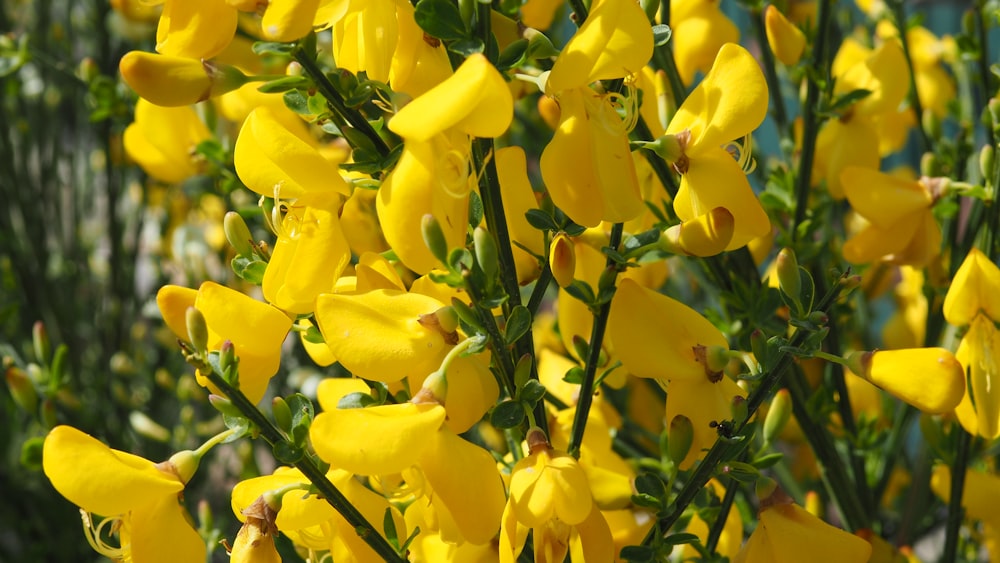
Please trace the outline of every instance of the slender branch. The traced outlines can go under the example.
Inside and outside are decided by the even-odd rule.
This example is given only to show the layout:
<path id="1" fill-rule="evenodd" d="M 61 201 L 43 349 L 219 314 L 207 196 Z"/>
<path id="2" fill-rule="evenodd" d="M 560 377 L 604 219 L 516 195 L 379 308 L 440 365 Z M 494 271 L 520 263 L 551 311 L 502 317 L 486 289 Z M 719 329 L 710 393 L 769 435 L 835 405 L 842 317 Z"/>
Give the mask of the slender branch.
<path id="1" fill-rule="evenodd" d="M 526 306 L 533 318 L 537 312 L 544 298 L 548 288 L 553 278 L 549 265 L 545 263 L 541 271 L 530 296 Z"/>
<path id="2" fill-rule="evenodd" d="M 989 48 L 987 24 L 984 14 L 986 0 L 977 0 L 974 11 L 975 26 L 979 45 L 979 56 L 977 60 L 977 67 L 983 90 L 984 98 L 989 98 L 995 90 L 991 88 L 992 73 L 990 71 L 987 56 L 989 52 Z M 989 144 L 995 147 L 997 140 L 992 128 L 987 127 L 986 132 Z"/>
<path id="3" fill-rule="evenodd" d="M 354 527 L 360 538 L 368 544 L 385 561 L 401 563 L 405 561 L 378 531 L 353 505 L 326 476 L 309 455 L 304 455 L 293 464 L 314 485 L 323 499 L 339 512 L 350 525 Z M 259 430 L 262 437 L 273 447 L 282 444 L 291 445 L 281 432 L 271 422 L 240 390 L 233 387 L 214 369 L 207 371 L 207 378 L 223 392 L 226 396 Z"/>
<path id="4" fill-rule="evenodd" d="M 903 4 L 902 0 L 892 0 L 890 4 L 902 46 L 909 74 L 909 103 L 915 114 L 916 120 L 916 128 L 919 134 L 923 151 L 933 151 L 932 141 L 923 126 L 923 110 L 917 88 L 912 57 L 906 31 L 906 22 Z"/>
<path id="5" fill-rule="evenodd" d="M 739 481 L 732 479 L 728 485 L 721 501 L 721 507 L 716 518 L 711 527 L 705 543 L 705 547 L 709 554 L 714 554 L 716 550 L 734 501 L 740 487 Z"/>
<path id="6" fill-rule="evenodd" d="M 795 241 L 798 236 L 798 226 L 804 221 L 811 185 L 811 176 L 820 121 L 817 114 L 820 97 L 820 86 L 815 77 L 808 77 L 807 82 L 807 93 L 803 111 L 804 127 L 802 145 L 795 183 L 796 205 L 791 234 Z M 817 35 L 812 54 L 811 68 L 829 71 L 826 65 L 828 42 L 831 20 L 831 2 L 820 1 L 819 8 Z"/>
<path id="7" fill-rule="evenodd" d="M 592 404 L 597 370 L 611 307 L 611 299 L 601 305 L 598 311 L 594 316 L 589 345 L 589 351 L 579 392 L 568 449 L 568 453 L 578 458 L 589 413 Z M 620 246 L 623 233 L 623 223 L 615 223 L 611 231 L 609 245 L 611 249 L 617 250 Z M 617 266 L 612 258 L 608 257 L 605 268 L 616 268 L 610 283 L 615 283 L 617 277 Z"/>
<path id="8" fill-rule="evenodd" d="M 342 118 L 354 128 L 370 140 L 380 157 L 384 158 L 390 153 L 390 149 L 384 139 L 378 134 L 367 120 L 359 112 L 347 108 L 344 99 L 319 67 L 316 61 L 310 53 L 306 53 L 301 46 L 293 53 L 294 59 L 301 65 L 303 69 L 312 79 L 325 98 L 329 109 Z"/>
<path id="9" fill-rule="evenodd" d="M 962 504 L 965 482 L 965 476 L 970 454 L 971 435 L 959 425 L 955 425 L 957 433 L 956 456 L 951 467 L 950 494 L 948 506 L 948 513 L 945 531 L 945 545 L 941 559 L 942 563 L 953 563 L 958 560 L 959 534 L 964 515 Z"/>
<path id="10" fill-rule="evenodd" d="M 584 5 L 583 0 L 569 0 L 570 6 L 574 14 L 574 21 L 578 27 L 583 25 L 589 14 L 587 7 Z"/>

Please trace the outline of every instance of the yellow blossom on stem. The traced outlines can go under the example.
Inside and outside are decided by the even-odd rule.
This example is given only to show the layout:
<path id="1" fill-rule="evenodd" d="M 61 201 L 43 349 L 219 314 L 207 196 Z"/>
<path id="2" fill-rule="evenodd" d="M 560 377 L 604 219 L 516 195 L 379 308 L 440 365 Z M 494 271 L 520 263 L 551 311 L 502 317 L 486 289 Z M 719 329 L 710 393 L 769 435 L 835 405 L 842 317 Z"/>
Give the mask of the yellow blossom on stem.
<path id="1" fill-rule="evenodd" d="M 615 93 L 598 93 L 587 85 L 597 80 L 622 78 L 640 71 L 652 55 L 652 30 L 643 10 L 632 0 L 598 0 L 593 3 L 589 16 L 561 52 L 545 82 L 545 93 L 557 98 L 561 112 L 555 134 L 543 152 L 540 164 L 545 185 L 554 203 L 577 223 L 589 227 L 597 226 L 601 221 L 620 222 L 634 218 L 644 210 L 635 169 L 630 152 L 627 135 L 636 118 L 635 99 Z M 625 106 L 626 117 L 623 122 L 618 106 Z"/>
<path id="2" fill-rule="evenodd" d="M 225 93 L 240 87 L 249 79 L 234 66 L 193 59 L 148 53 L 140 51 L 130 51 L 119 61 L 119 69 L 125 82 L 141 97 L 157 105 L 169 107 L 191 105 Z"/>
<path id="3" fill-rule="evenodd" d="M 127 154 L 151 176 L 161 181 L 171 183 L 180 182 L 199 173 L 200 167 L 194 153 L 194 148 L 200 143 L 211 138 L 211 134 L 192 107 L 168 108 L 157 106 L 143 99 L 139 99 L 136 104 L 135 121 L 125 129 L 123 140 Z"/>
<path id="4" fill-rule="evenodd" d="M 180 560 L 201 561 L 205 559 L 205 545 L 198 533 L 191 525 L 190 518 L 181 501 L 184 485 L 191 475 L 187 470 L 183 475 L 169 462 L 158 464 L 135 455 L 110 448 L 89 435 L 69 426 L 56 426 L 45 438 L 42 455 L 43 470 L 58 492 L 78 506 L 84 514 L 85 531 L 92 546 L 101 554 L 114 559 L 144 563 L 169 563 Z M 118 548 L 107 545 L 102 538 L 105 526 L 112 522 L 111 532 L 117 529 L 121 541 Z M 95 525 L 91 514 L 98 514 L 110 518 Z"/>
<path id="5" fill-rule="evenodd" d="M 593 501 L 586 473 L 574 457 L 553 449 L 542 432 L 536 428 L 529 430 L 527 438 L 529 454 L 515 465 L 511 473 L 510 495 L 503 513 L 503 526 L 500 537 L 500 562 L 514 563 L 522 550 L 529 531 L 533 531 L 534 561 L 541 563 L 559 563 L 570 552 L 573 561 L 609 561 L 614 557 L 612 536 L 607 523 Z"/>
<path id="6" fill-rule="evenodd" d="M 970 325 L 978 314 L 984 314 L 992 320 L 1000 320 L 1000 269 L 979 249 L 973 248 L 969 252 L 955 275 L 943 304 L 943 313 L 947 321 L 954 326 Z"/>
<path id="7" fill-rule="evenodd" d="M 820 563 L 863 563 L 868 561 L 872 551 L 871 544 L 858 537 L 826 523 L 796 504 L 777 488 L 769 498 L 762 499 L 757 528 L 734 559 L 732 563 L 782 563 L 808 560 Z"/>
<path id="8" fill-rule="evenodd" d="M 750 132 L 762 123 L 767 111 L 768 90 L 763 74 L 753 57 L 742 47 L 729 43 L 720 49 L 710 72 L 686 99 L 674 116 L 661 139 L 669 150 L 664 154 L 682 176 L 673 207 L 680 221 L 691 221 L 719 207 L 727 209 L 733 216 L 733 235 L 725 249 L 733 250 L 770 231 L 770 222 L 749 184 L 743 168 L 724 147 L 736 139 L 749 138 Z M 748 142 L 739 150 L 743 153 L 749 149 Z"/>
<path id="9" fill-rule="evenodd" d="M 802 31 L 785 17 L 773 4 L 769 4 L 765 11 L 765 29 L 768 43 L 776 58 L 787 66 L 793 66 L 799 61 L 806 46 L 806 38 Z"/>
<path id="10" fill-rule="evenodd" d="M 292 324 L 291 319 L 278 309 L 235 290 L 210 282 L 205 282 L 197 290 L 171 285 L 164 286 L 157 294 L 157 304 L 166 324 L 179 338 L 187 340 L 186 310 L 193 306 L 203 314 L 208 330 L 208 350 L 218 350 L 225 341 L 231 341 L 240 360 L 239 369 L 240 390 L 254 403 L 258 402 L 263 396 L 271 376 L 276 373 L 280 362 L 281 346 Z M 200 384 L 218 392 L 203 374 L 198 373 L 197 378 Z"/>
<path id="11" fill-rule="evenodd" d="M 940 195 L 942 181 L 924 177 L 917 181 L 908 180 L 863 167 L 847 166 L 841 174 L 841 185 L 850 204 L 860 215 L 869 221 L 869 225 L 849 239 L 843 246 L 844 258 L 857 265 L 881 259 L 893 263 L 921 267 L 925 266 L 938 254 L 941 243 L 941 231 L 932 211 L 933 205 Z"/>

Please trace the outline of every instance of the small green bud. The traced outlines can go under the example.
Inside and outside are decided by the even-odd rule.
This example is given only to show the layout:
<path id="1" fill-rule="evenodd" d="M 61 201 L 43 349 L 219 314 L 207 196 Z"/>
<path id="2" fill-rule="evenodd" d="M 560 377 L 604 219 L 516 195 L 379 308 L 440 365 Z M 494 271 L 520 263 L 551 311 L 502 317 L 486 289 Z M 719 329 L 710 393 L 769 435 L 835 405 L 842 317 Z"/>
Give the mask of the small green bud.
<path id="1" fill-rule="evenodd" d="M 763 431 L 763 435 L 765 443 L 769 444 L 773 443 L 778 434 L 782 431 L 790 418 L 792 407 L 790 395 L 788 389 L 780 389 L 775 395 L 771 402 L 770 407 L 764 421 Z"/>
<path id="2" fill-rule="evenodd" d="M 704 348 L 705 354 L 706 368 L 714 373 L 719 373 L 723 372 L 730 362 L 730 350 L 722 346 L 712 345 Z"/>
<path id="3" fill-rule="evenodd" d="M 756 329 L 750 334 L 751 351 L 758 363 L 763 367 L 763 363 L 767 356 L 767 338 L 763 331 Z"/>
<path id="4" fill-rule="evenodd" d="M 995 97 L 990 99 L 987 106 L 992 122 L 992 127 L 995 132 L 1000 130 L 1000 97 Z"/>
<path id="5" fill-rule="evenodd" d="M 856 375 L 868 379 L 873 357 L 876 352 L 868 351 L 855 351 L 846 358 L 846 366 Z"/>
<path id="6" fill-rule="evenodd" d="M 499 261 L 496 242 L 491 233 L 481 226 L 475 229 L 473 233 L 474 246 L 476 259 L 480 267 L 486 275 L 488 280 L 493 280 L 497 274 Z"/>
<path id="7" fill-rule="evenodd" d="M 747 420 L 748 418 L 748 409 L 747 400 L 744 396 L 736 395 L 732 398 L 731 405 L 731 413 L 734 423 L 738 424 Z"/>
<path id="8" fill-rule="evenodd" d="M 590 347 L 588 341 L 579 335 L 574 335 L 572 340 L 573 347 L 578 359 L 585 362 L 589 355 L 589 349 Z"/>
<path id="9" fill-rule="evenodd" d="M 798 265 L 796 257 L 792 249 L 786 247 L 779 252 L 776 259 L 776 272 L 778 279 L 780 290 L 797 306 L 799 314 L 803 312 L 800 298 L 801 294 L 801 279 Z"/>
<path id="10" fill-rule="evenodd" d="M 229 340 L 225 340 L 221 346 L 220 350 L 219 365 L 224 377 L 234 379 L 228 383 L 238 387 L 237 375 L 238 363 L 234 344 Z"/>
<path id="11" fill-rule="evenodd" d="M 941 128 L 941 119 L 932 111 L 928 109 L 924 109 L 922 117 L 922 126 L 924 130 L 931 139 L 939 139 L 942 133 Z"/>
<path id="12" fill-rule="evenodd" d="M 40 412 L 40 417 L 44 427 L 48 430 L 50 430 L 58 424 L 58 418 L 55 404 L 51 398 L 45 398 L 42 402 Z"/>
<path id="13" fill-rule="evenodd" d="M 43 321 L 36 321 L 32 328 L 32 337 L 34 352 L 37 361 L 42 364 L 48 364 L 51 358 L 51 343 L 44 325 Z"/>
<path id="14" fill-rule="evenodd" d="M 669 426 L 668 449 L 667 453 L 668 457 L 675 465 L 679 465 L 687 456 L 690 449 L 693 443 L 693 425 L 691 420 L 687 417 L 683 415 L 677 415 L 671 421 Z"/>
<path id="15" fill-rule="evenodd" d="M 242 417 L 244 416 L 241 411 L 226 398 L 220 395 L 210 394 L 208 398 L 211 405 L 222 414 L 225 416 L 234 417 Z"/>
<path id="16" fill-rule="evenodd" d="M 198 309 L 192 306 L 187 308 L 186 313 L 186 323 L 189 340 L 197 354 L 203 354 L 207 351 L 208 345 L 208 333 L 207 324 L 203 315 Z"/>
<path id="17" fill-rule="evenodd" d="M 518 389 L 522 388 L 530 376 L 533 360 L 531 354 L 524 354 L 519 359 L 516 365 L 514 374 L 515 386 Z"/>
<path id="18" fill-rule="evenodd" d="M 272 399 L 272 414 L 278 428 L 287 434 L 290 434 L 292 429 L 292 416 L 290 408 L 285 400 L 281 396 L 277 396 Z"/>
<path id="19" fill-rule="evenodd" d="M 245 221 L 239 213 L 232 211 L 228 211 L 224 217 L 224 232 L 227 239 L 231 246 L 236 250 L 238 254 L 248 259 L 253 259 L 253 237 Z"/>
<path id="20" fill-rule="evenodd" d="M 88 56 L 83 58 L 80 62 L 77 68 L 77 75 L 84 83 L 89 84 L 98 77 L 100 76 L 100 69 L 99 67 L 93 58 Z"/>
<path id="21" fill-rule="evenodd" d="M 991 145 L 984 145 L 979 154 L 979 161 L 980 173 L 984 179 L 992 179 L 995 159 L 995 148 Z"/>
<path id="22" fill-rule="evenodd" d="M 741 482 L 752 482 L 759 481 L 763 478 L 759 470 L 754 466 L 748 463 L 734 461 L 730 461 L 725 464 L 722 469 L 723 474 L 727 475 L 731 478 Z"/>
<path id="23" fill-rule="evenodd" d="M 33 414 L 38 404 L 38 394 L 34 384 L 25 372 L 16 366 L 9 366 L 6 371 L 6 381 L 11 394 L 16 404 L 27 413 Z"/>
<path id="24" fill-rule="evenodd" d="M 813 311 L 807 316 L 807 320 L 812 323 L 818 326 L 825 326 L 829 322 L 829 318 L 827 314 L 822 311 Z"/>
<path id="25" fill-rule="evenodd" d="M 448 244 L 444 234 L 436 218 L 430 214 L 426 214 L 422 217 L 421 224 L 421 231 L 424 242 L 434 256 L 443 264 L 448 264 Z"/>

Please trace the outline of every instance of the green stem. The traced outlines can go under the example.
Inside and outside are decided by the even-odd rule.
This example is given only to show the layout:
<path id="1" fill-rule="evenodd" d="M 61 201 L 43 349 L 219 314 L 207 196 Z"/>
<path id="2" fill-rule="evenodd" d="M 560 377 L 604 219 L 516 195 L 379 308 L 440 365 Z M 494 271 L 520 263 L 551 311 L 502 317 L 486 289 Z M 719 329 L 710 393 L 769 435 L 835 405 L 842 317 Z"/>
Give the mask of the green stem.
<path id="1" fill-rule="evenodd" d="M 739 481 L 732 479 L 728 485 L 725 493 L 721 501 L 721 507 L 706 539 L 705 547 L 709 554 L 714 554 L 717 548 L 718 543 L 724 529 L 728 516 L 740 487 Z"/>
<path id="2" fill-rule="evenodd" d="M 913 63 L 906 31 L 906 20 L 902 0 L 891 0 L 890 4 L 902 46 L 909 74 L 909 103 L 915 114 L 916 120 L 916 126 L 921 142 L 923 152 L 933 151 L 932 141 L 923 126 L 923 110 L 917 89 Z"/>
<path id="3" fill-rule="evenodd" d="M 394 549 L 326 476 L 309 455 L 304 455 L 293 464 L 316 488 L 320 497 L 336 509 L 355 530 L 360 538 L 364 541 L 385 561 L 402 563 L 406 561 Z M 273 447 L 283 444 L 289 447 L 294 447 L 260 410 L 238 389 L 232 387 L 214 368 L 207 372 L 208 379 L 223 392 L 226 396 L 258 429 L 262 437 Z"/>
<path id="4" fill-rule="evenodd" d="M 893 425 L 889 434 L 889 441 L 884 449 L 884 453 L 881 457 L 882 463 L 879 473 L 880 477 L 873 491 L 873 498 L 876 503 L 880 503 L 888 487 L 896 462 L 902 455 L 901 451 L 910 426 L 919 414 L 919 411 L 910 405 L 902 404 L 894 418 Z"/>
<path id="5" fill-rule="evenodd" d="M 236 429 L 229 429 L 214 436 L 204 443 L 194 451 L 195 456 L 200 459 L 209 451 L 214 447 L 236 433 Z"/>
<path id="6" fill-rule="evenodd" d="M 650 150 L 642 150 L 641 153 L 644 156 L 673 202 L 676 197 L 678 186 L 674 180 L 672 173 L 668 164 L 659 156 Z M 631 135 L 632 140 L 641 141 L 653 141 L 652 133 L 644 119 L 640 116 L 634 129 Z M 674 215 L 672 204 L 665 207 L 669 215 Z"/>
<path id="7" fill-rule="evenodd" d="M 750 16 L 758 42 L 761 46 L 761 53 L 765 77 L 772 100 L 773 116 L 781 138 L 786 138 L 789 133 L 788 124 L 788 119 L 783 96 L 781 92 L 781 85 L 776 70 L 775 59 L 767 41 L 764 16 L 764 11 L 760 9 L 752 9 Z"/>
<path id="8" fill-rule="evenodd" d="M 971 435 L 958 425 L 954 425 L 958 433 L 956 449 L 956 456 L 951 467 L 950 494 L 948 506 L 948 513 L 945 531 L 945 545 L 941 559 L 942 563 L 954 563 L 958 559 L 959 534 L 964 515 L 964 510 L 962 506 L 966 471 L 970 453 Z"/>
<path id="9" fill-rule="evenodd" d="M 687 507 L 709 480 L 713 477 L 720 462 L 727 458 L 727 454 L 732 450 L 743 449 L 743 444 L 734 444 L 720 436 L 698 464 L 688 480 L 676 497 L 673 510 L 664 517 L 659 520 L 658 526 L 654 526 L 643 540 L 642 545 L 650 545 L 659 530 L 666 532 L 679 520 Z M 773 370 L 764 376 L 759 385 L 748 397 L 746 419 L 734 422 L 733 434 L 738 435 L 744 429 L 767 398 L 772 396 L 784 377 L 785 373 L 795 365 L 795 359 L 790 353 L 782 351 Z M 836 283 L 819 302 L 815 310 L 828 313 L 840 292 L 841 283 Z M 801 347 L 808 335 L 802 330 L 796 332 L 789 344 L 790 348 Z"/>
<path id="10" fill-rule="evenodd" d="M 578 27 L 583 25 L 589 14 L 587 7 L 584 5 L 583 0 L 569 0 L 570 6 L 575 16 L 574 21 Z"/>
<path id="11" fill-rule="evenodd" d="M 547 261 L 542 268 L 528 301 L 526 306 L 533 318 L 537 312 L 542 303 L 548 288 L 553 278 L 551 270 Z"/>
<path id="12" fill-rule="evenodd" d="M 988 46 L 988 36 L 987 23 L 983 13 L 986 8 L 986 4 L 985 0 L 977 0 L 974 13 L 976 31 L 979 45 L 979 56 L 977 60 L 977 66 L 980 79 L 982 84 L 984 99 L 988 99 L 995 90 L 991 86 L 992 74 L 989 68 L 989 62 L 987 59 L 986 54 L 990 52 Z M 986 131 L 989 144 L 995 147 L 997 142 L 993 129 L 987 126 Z"/>
<path id="13" fill-rule="evenodd" d="M 329 109 L 339 116 L 354 128 L 370 140 L 380 157 L 384 158 L 389 155 L 390 149 L 384 139 L 378 134 L 367 120 L 358 112 L 347 108 L 344 98 L 337 91 L 318 65 L 312 54 L 307 53 L 300 47 L 294 51 L 293 57 L 302 67 L 315 83 L 318 89 L 326 99 Z"/>
<path id="14" fill-rule="evenodd" d="M 488 307 L 482 306 L 483 296 L 480 288 L 470 282 L 467 275 L 464 286 L 469 296 L 474 309 L 479 315 L 480 320 L 490 339 L 490 346 L 493 356 L 499 363 L 499 370 L 491 370 L 496 374 L 501 385 L 511 398 L 516 394 L 514 379 L 515 366 L 509 353 L 506 342 L 502 335 L 492 312 Z"/>
<path id="15" fill-rule="evenodd" d="M 799 372 L 788 378 L 786 383 L 792 398 L 793 413 L 805 436 L 817 457 L 822 471 L 822 475 L 831 496 L 837 504 L 843 519 L 848 528 L 853 531 L 869 527 L 870 517 L 861 501 L 836 448 L 835 443 L 827 428 L 813 417 L 812 413 L 808 410 L 809 394 L 806 384 Z"/>
<path id="16" fill-rule="evenodd" d="M 795 183 L 796 205 L 791 234 L 793 241 L 798 239 L 798 228 L 805 218 L 811 186 L 811 176 L 820 121 L 817 114 L 820 97 L 820 86 L 814 78 L 808 78 L 806 99 L 803 109 L 803 117 L 804 127 L 802 145 Z M 823 69 L 829 73 L 826 63 L 831 17 L 831 2 L 821 1 L 819 7 L 817 34 L 813 48 L 811 65 L 812 69 Z"/>
<path id="17" fill-rule="evenodd" d="M 594 316 L 589 345 L 589 353 L 586 359 L 584 374 L 581 384 L 567 453 L 579 459 L 581 445 L 590 409 L 592 405 L 596 375 L 611 306 L 611 299 L 601 305 L 598 311 Z M 612 228 L 610 236 L 609 247 L 615 250 L 619 249 L 623 233 L 623 223 L 615 223 Z M 617 266 L 612 258 L 608 257 L 605 268 L 616 268 L 615 272 L 610 283 L 615 283 L 617 276 Z"/>

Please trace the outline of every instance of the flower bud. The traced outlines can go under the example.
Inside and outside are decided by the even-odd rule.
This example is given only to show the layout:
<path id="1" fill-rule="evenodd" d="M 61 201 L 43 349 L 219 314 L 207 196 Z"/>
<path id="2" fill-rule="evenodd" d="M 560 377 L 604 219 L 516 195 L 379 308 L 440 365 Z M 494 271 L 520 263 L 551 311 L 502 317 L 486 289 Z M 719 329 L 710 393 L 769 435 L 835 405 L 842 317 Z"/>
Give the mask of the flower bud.
<path id="1" fill-rule="evenodd" d="M 5 375 L 6 381 L 10 392 L 16 404 L 26 412 L 33 415 L 38 404 L 38 394 L 33 383 L 26 373 L 16 366 L 12 365 L 7 368 Z"/>
<path id="2" fill-rule="evenodd" d="M 226 398 L 220 395 L 210 394 L 208 399 L 211 405 L 222 414 L 225 416 L 234 417 L 242 417 L 244 416 L 239 409 Z"/>
<path id="3" fill-rule="evenodd" d="M 573 240 L 565 233 L 560 231 L 553 239 L 550 245 L 549 258 L 549 264 L 554 278 L 559 286 L 563 288 L 568 287 L 574 280 L 576 259 Z"/>
<path id="4" fill-rule="evenodd" d="M 932 153 L 928 152 L 923 154 L 920 161 L 920 167 L 921 175 L 931 177 L 941 176 L 941 166 L 939 157 Z"/>
<path id="5" fill-rule="evenodd" d="M 667 457 L 673 461 L 675 465 L 679 465 L 686 457 L 693 443 L 694 433 L 692 421 L 687 417 L 683 415 L 677 415 L 670 422 L 668 433 L 668 446 Z"/>
<path id="6" fill-rule="evenodd" d="M 801 291 L 801 281 L 799 269 L 795 254 L 791 249 L 786 247 L 779 252 L 776 259 L 776 273 L 778 278 L 780 290 L 792 301 L 799 307 L 801 313 L 801 303 L 800 299 Z"/>
<path id="7" fill-rule="evenodd" d="M 198 354 L 203 354 L 207 351 L 209 335 L 206 320 L 200 311 L 193 306 L 186 309 L 186 325 L 189 340 Z"/>
<path id="8" fill-rule="evenodd" d="M 486 275 L 488 279 L 492 280 L 496 276 L 498 269 L 498 254 L 496 242 L 492 234 L 483 227 L 479 226 L 473 231 L 474 248 L 477 261 L 480 267 Z"/>
<path id="9" fill-rule="evenodd" d="M 992 177 L 993 173 L 995 158 L 995 148 L 991 145 L 984 145 L 979 154 L 979 165 L 981 174 L 984 179 L 989 179 Z"/>
<path id="10" fill-rule="evenodd" d="M 161 55 L 132 50 L 122 58 L 119 64 L 119 69 L 124 80 L 139 96 L 156 105 L 167 107 L 191 105 L 236 89 L 248 82 L 248 78 L 237 68 L 229 65 L 166 55 Z"/>
<path id="11" fill-rule="evenodd" d="M 736 424 L 746 421 L 748 418 L 748 410 L 747 399 L 739 394 L 732 397 L 730 408 L 732 419 Z"/>
<path id="12" fill-rule="evenodd" d="M 991 119 L 994 132 L 1000 131 L 1000 97 L 995 97 L 990 99 L 987 106 Z"/>
<path id="13" fill-rule="evenodd" d="M 763 331 L 759 329 L 754 329 L 750 335 L 751 351 L 755 358 L 758 364 L 762 364 L 767 356 L 767 338 Z"/>
<path id="14" fill-rule="evenodd" d="M 800 60 L 806 44 L 806 38 L 802 31 L 792 23 L 772 4 L 768 6 L 765 12 L 765 30 L 768 43 L 776 58 L 786 66 L 794 66 Z"/>
<path id="15" fill-rule="evenodd" d="M 253 237 L 245 221 L 239 213 L 232 211 L 228 211 L 224 217 L 224 232 L 227 239 L 231 246 L 236 250 L 238 254 L 248 259 L 253 259 Z"/>
<path id="16" fill-rule="evenodd" d="M 32 331 L 32 340 L 35 357 L 37 361 L 43 364 L 48 363 L 51 358 L 51 343 L 48 336 L 47 331 L 42 321 L 37 321 L 33 324 Z"/>
<path id="17" fill-rule="evenodd" d="M 448 254 L 448 244 L 444 234 L 436 218 L 430 214 L 426 214 L 422 217 L 421 224 L 421 232 L 425 244 L 434 256 L 443 264 L 447 264 Z"/>
<path id="18" fill-rule="evenodd" d="M 763 432 L 765 443 L 772 444 L 779 433 L 780 433 L 787 423 L 791 415 L 792 405 L 789 391 L 786 389 L 781 389 L 775 395 L 771 402 L 770 407 L 764 421 Z"/>
<path id="19" fill-rule="evenodd" d="M 735 224 L 733 215 L 729 210 L 723 207 L 716 207 L 709 212 L 696 218 L 671 227 L 665 230 L 659 241 L 660 248 L 670 253 L 692 256 L 705 257 L 717 255 L 727 248 L 733 236 Z"/>
<path id="20" fill-rule="evenodd" d="M 291 434 L 293 424 L 291 411 L 286 401 L 281 396 L 277 396 L 272 399 L 272 414 L 278 428 L 287 434 Z"/>
<path id="21" fill-rule="evenodd" d="M 230 370 L 233 370 L 234 374 L 238 366 L 238 359 L 236 353 L 234 344 L 229 340 L 225 340 L 220 347 L 219 365 L 223 373 L 223 375 L 228 377 Z M 236 381 L 230 381 L 230 383 L 235 385 Z"/>

